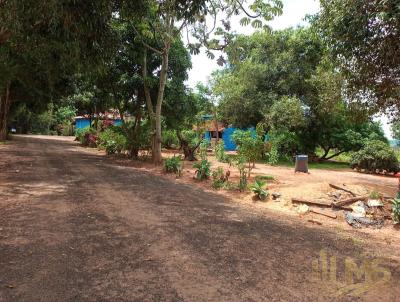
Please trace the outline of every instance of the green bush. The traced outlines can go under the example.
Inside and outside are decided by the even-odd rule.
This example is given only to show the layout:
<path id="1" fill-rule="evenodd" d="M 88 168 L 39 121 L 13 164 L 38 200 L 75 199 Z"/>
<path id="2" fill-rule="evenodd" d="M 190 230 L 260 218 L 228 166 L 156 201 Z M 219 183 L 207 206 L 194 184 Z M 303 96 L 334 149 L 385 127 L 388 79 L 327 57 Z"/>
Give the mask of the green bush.
<path id="1" fill-rule="evenodd" d="M 167 173 L 175 173 L 179 178 L 182 174 L 182 160 L 180 156 L 176 156 L 169 158 L 165 159 L 164 164 L 164 168 Z"/>
<path id="2" fill-rule="evenodd" d="M 264 200 L 268 197 L 269 193 L 263 187 L 266 183 L 266 181 L 258 180 L 256 179 L 254 184 L 250 186 L 250 190 L 257 196 L 259 200 Z"/>
<path id="3" fill-rule="evenodd" d="M 165 148 L 170 149 L 179 145 L 179 141 L 175 130 L 164 130 L 162 133 L 162 146 Z"/>
<path id="4" fill-rule="evenodd" d="M 392 212 L 393 222 L 396 224 L 400 223 L 400 199 L 396 198 L 393 202 L 392 207 Z"/>
<path id="5" fill-rule="evenodd" d="M 199 162 L 194 164 L 193 167 L 196 168 L 195 175 L 196 175 L 196 179 L 200 180 L 204 180 L 209 178 L 210 177 L 210 173 L 211 163 L 208 161 L 203 159 Z"/>
<path id="6" fill-rule="evenodd" d="M 228 180 L 226 174 L 225 176 L 224 170 L 222 167 L 218 167 L 217 169 L 212 172 L 212 187 L 215 189 L 219 189 L 225 186 L 225 184 Z"/>
<path id="7" fill-rule="evenodd" d="M 253 133 L 249 130 L 245 131 L 240 130 L 236 130 L 232 135 L 232 139 L 237 146 L 237 150 L 239 155 L 244 158 L 248 165 L 248 177 L 250 177 L 250 173 L 252 168 L 255 164 L 256 160 L 260 159 L 262 156 L 264 148 L 264 143 L 261 137 L 257 134 Z"/>
<path id="8" fill-rule="evenodd" d="M 147 120 L 140 123 L 140 126 L 136 125 L 134 121 L 124 122 L 121 127 L 127 140 L 127 149 L 130 156 L 137 159 L 140 150 L 151 150 L 151 129 L 150 124 Z"/>
<path id="9" fill-rule="evenodd" d="M 199 152 L 201 160 L 207 160 L 209 142 L 205 139 L 203 139 L 200 144 L 199 147 Z"/>
<path id="10" fill-rule="evenodd" d="M 226 162 L 228 161 L 228 157 L 225 151 L 225 146 L 223 140 L 219 140 L 215 146 L 215 154 L 217 161 L 222 162 Z"/>
<path id="11" fill-rule="evenodd" d="M 97 146 L 97 137 L 95 128 L 87 127 L 82 129 L 77 129 L 75 133 L 76 139 L 77 140 L 84 146 L 95 147 Z"/>
<path id="12" fill-rule="evenodd" d="M 234 163 L 237 168 L 238 168 L 239 172 L 239 182 L 238 187 L 241 192 L 247 189 L 247 176 L 249 172 L 247 171 L 246 164 L 246 158 L 240 155 L 237 158 L 236 162 Z"/>
<path id="13" fill-rule="evenodd" d="M 357 152 L 353 153 L 351 160 L 351 168 L 364 169 L 369 172 L 383 171 L 390 172 L 398 172 L 399 168 L 399 163 L 394 151 L 388 144 L 382 141 L 378 140 L 372 140 L 365 143 L 363 148 Z"/>
<path id="14" fill-rule="evenodd" d="M 100 133 L 98 141 L 98 147 L 101 149 L 106 150 L 106 153 L 110 155 L 111 154 L 120 153 L 124 150 L 126 150 L 127 144 L 127 140 L 121 127 L 117 126 L 110 126 L 102 132 Z"/>

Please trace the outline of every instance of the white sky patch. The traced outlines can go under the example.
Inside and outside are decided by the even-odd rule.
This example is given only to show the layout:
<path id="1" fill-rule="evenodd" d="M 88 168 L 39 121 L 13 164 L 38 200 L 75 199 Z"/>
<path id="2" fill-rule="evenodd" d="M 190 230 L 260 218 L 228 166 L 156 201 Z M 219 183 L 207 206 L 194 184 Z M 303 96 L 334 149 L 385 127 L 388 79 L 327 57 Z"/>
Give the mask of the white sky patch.
<path id="1" fill-rule="evenodd" d="M 298 26 L 307 25 L 307 22 L 303 19 L 308 15 L 315 14 L 320 10 L 319 0 L 283 0 L 283 14 L 268 23 L 274 30 L 278 30 Z M 194 88 L 199 81 L 206 84 L 212 72 L 220 68 L 216 63 L 216 59 L 212 60 L 207 57 L 203 48 L 199 55 L 192 55 L 192 68 L 189 72 L 189 77 L 187 83 L 188 86 Z M 244 27 L 240 26 L 239 21 L 241 17 L 238 17 L 231 20 L 232 28 L 239 33 L 246 34 L 250 34 L 254 31 L 250 26 Z M 377 119 L 381 121 L 381 122 L 386 135 L 388 138 L 392 137 L 387 117 L 383 116 Z"/>

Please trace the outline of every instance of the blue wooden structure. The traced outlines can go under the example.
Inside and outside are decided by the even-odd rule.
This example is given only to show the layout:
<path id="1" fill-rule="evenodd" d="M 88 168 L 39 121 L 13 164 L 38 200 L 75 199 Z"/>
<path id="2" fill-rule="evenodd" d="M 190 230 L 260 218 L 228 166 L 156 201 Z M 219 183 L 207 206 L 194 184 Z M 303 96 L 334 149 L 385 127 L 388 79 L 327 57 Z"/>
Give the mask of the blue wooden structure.
<path id="1" fill-rule="evenodd" d="M 222 132 L 221 138 L 224 143 L 225 149 L 227 151 L 236 151 L 237 146 L 236 145 L 232 139 L 232 134 L 237 130 L 250 130 L 254 135 L 256 134 L 255 129 L 254 127 L 241 129 L 230 126 L 228 127 L 223 129 L 219 132 Z M 212 138 L 212 132 L 214 131 L 206 131 L 205 134 L 205 139 L 211 142 Z"/>
<path id="2" fill-rule="evenodd" d="M 83 129 L 91 126 L 91 121 L 89 118 L 83 117 L 79 117 L 75 118 L 75 129 Z M 113 125 L 117 126 L 121 126 L 123 122 L 121 119 L 114 119 L 113 121 L 112 119 Z"/>
<path id="3" fill-rule="evenodd" d="M 75 120 L 75 129 L 83 129 L 89 127 L 90 127 L 91 123 L 90 119 L 88 118 L 81 117 L 77 117 Z"/>

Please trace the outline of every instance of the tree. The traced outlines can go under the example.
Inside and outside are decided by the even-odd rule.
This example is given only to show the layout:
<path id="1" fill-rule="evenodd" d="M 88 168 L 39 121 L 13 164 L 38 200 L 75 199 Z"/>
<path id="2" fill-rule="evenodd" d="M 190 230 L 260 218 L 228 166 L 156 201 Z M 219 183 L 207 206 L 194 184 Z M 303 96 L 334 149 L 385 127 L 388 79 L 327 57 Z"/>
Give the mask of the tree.
<path id="1" fill-rule="evenodd" d="M 221 98 L 220 107 L 224 119 L 238 127 L 247 127 L 263 121 L 269 133 L 271 146 L 270 158 L 285 155 L 291 156 L 298 152 L 314 155 L 317 146 L 323 150 L 320 160 L 331 159 L 345 152 L 359 150 L 363 145 L 364 140 L 369 139 L 371 135 L 384 139 L 380 126 L 371 122 L 370 113 L 357 103 L 350 103 L 343 92 L 346 83 L 343 73 L 336 68 L 328 53 L 327 47 L 313 28 L 290 29 L 268 33 L 256 33 L 251 36 L 240 36 L 231 44 L 233 48 L 228 50 L 230 66 L 215 77 L 214 92 Z"/>
<path id="2" fill-rule="evenodd" d="M 398 0 L 362 0 L 358 1 L 348 0 L 320 0 L 321 11 L 315 19 L 315 24 L 331 51 L 332 56 L 345 75 L 348 98 L 357 100 L 375 110 L 382 110 L 389 109 L 397 114 L 400 107 L 400 58 L 399 54 L 400 26 L 400 12 Z"/>
<path id="3" fill-rule="evenodd" d="M 395 122 L 391 125 L 391 130 L 393 138 L 397 141 L 396 144 L 399 145 L 400 143 L 400 122 L 397 121 Z"/>
<path id="4" fill-rule="evenodd" d="M 247 9 L 243 0 L 225 0 L 221 1 L 205 0 L 194 0 L 190 1 L 174 0 L 161 1 L 149 0 L 145 18 L 140 18 L 135 26 L 139 39 L 145 48 L 143 59 L 143 76 L 146 102 L 153 132 L 153 141 L 152 152 L 153 162 L 158 164 L 162 161 L 161 154 L 161 112 L 168 75 L 169 58 L 172 43 L 186 30 L 193 29 L 192 35 L 196 38 L 197 42 L 187 44 L 192 53 L 198 53 L 201 45 L 206 46 L 209 56 L 213 56 L 209 49 L 224 50 L 231 38 L 229 19 L 241 11 L 245 11 L 249 17 L 242 18 L 242 24 L 249 24 L 252 18 L 254 27 L 262 27 L 262 20 L 270 20 L 276 15 L 281 13 L 282 5 L 280 0 L 252 1 Z M 158 91 L 156 96 L 152 97 L 150 91 L 150 84 L 148 78 L 148 57 L 154 54 L 161 57 L 161 64 L 159 72 Z M 225 17 L 221 22 L 223 26 L 216 26 L 219 13 L 225 13 Z M 122 16 L 130 16 L 130 8 L 128 4 L 123 11 Z M 214 21 L 210 29 L 207 25 L 207 16 L 211 16 Z M 213 31 L 220 39 L 210 37 Z"/>
<path id="5" fill-rule="evenodd" d="M 300 28 L 298 29 L 289 29 L 280 31 L 256 33 L 250 36 L 238 36 L 227 50 L 230 68 L 216 76 L 214 92 L 221 98 L 221 106 L 220 110 L 224 119 L 238 127 L 254 126 L 261 121 L 269 107 L 283 96 L 289 96 L 298 97 L 305 105 L 317 94 L 308 81 L 314 73 L 323 55 L 323 46 L 317 36 L 312 30 Z"/>
<path id="6" fill-rule="evenodd" d="M 73 1 L 26 1 L 10 0 L 0 2 L 0 97 L 0 140 L 5 139 L 7 130 L 7 123 L 9 110 L 12 103 L 19 101 L 23 102 L 46 103 L 65 95 L 68 88 L 69 77 L 79 70 L 84 71 L 95 67 L 106 53 L 112 40 L 109 24 L 115 2 L 105 0 L 79 2 Z"/>

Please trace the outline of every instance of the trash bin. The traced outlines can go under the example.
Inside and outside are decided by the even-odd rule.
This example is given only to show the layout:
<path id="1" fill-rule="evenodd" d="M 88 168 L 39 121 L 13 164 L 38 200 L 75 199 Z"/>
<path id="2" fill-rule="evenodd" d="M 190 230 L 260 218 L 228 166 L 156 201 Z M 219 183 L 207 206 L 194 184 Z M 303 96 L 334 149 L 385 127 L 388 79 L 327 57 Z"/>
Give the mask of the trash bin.
<path id="1" fill-rule="evenodd" d="M 297 155 L 296 157 L 295 168 L 295 172 L 299 172 L 308 173 L 308 155 Z"/>

